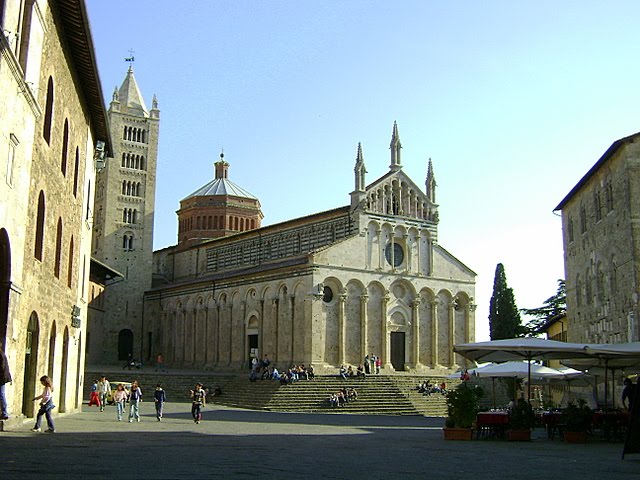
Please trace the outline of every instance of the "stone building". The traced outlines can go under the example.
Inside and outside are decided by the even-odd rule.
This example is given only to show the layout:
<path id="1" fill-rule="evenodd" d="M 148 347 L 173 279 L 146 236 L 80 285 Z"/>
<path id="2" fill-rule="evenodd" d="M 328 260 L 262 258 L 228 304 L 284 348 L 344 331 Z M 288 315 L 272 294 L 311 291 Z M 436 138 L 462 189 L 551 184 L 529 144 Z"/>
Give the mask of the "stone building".
<path id="1" fill-rule="evenodd" d="M 567 298 L 567 338 L 569 342 L 616 343 L 640 340 L 639 330 L 637 325 L 640 263 L 640 132 L 613 142 L 611 146 L 556 207 L 562 214 L 564 257 Z"/>
<path id="2" fill-rule="evenodd" d="M 268 355 L 273 363 L 283 368 L 293 364 L 312 364 L 318 372 L 333 372 L 342 364 L 359 365 L 368 353 L 381 356 L 384 372 L 409 370 L 431 372 L 452 368 L 461 361 L 451 352 L 454 344 L 475 340 L 474 273 L 436 242 L 439 221 L 434 172 L 429 160 L 424 192 L 402 170 L 400 137 L 394 123 L 389 171 L 368 186 L 365 181 L 366 168 L 360 144 L 357 151 L 350 205 L 261 228 L 254 196 L 239 188 L 235 193 L 202 188 L 181 202 L 179 243 L 154 253 L 154 287 L 145 294 L 145 330 L 149 351 L 163 354 L 167 365 L 213 369 L 238 369 L 247 365 L 252 356 Z M 209 215 L 218 217 L 217 228 L 233 235 L 205 234 L 213 239 L 194 242 L 186 234 L 192 227 L 203 229 L 203 217 L 209 230 Z M 219 207 L 233 195 L 237 206 L 244 199 L 247 210 L 222 212 Z M 200 196 L 200 210 L 189 217 L 184 202 Z M 216 180 L 227 177 L 228 164 L 222 159 L 216 165 Z M 203 206 L 208 202 L 213 206 L 210 213 Z"/>
<path id="3" fill-rule="evenodd" d="M 160 113 L 155 95 L 152 101 L 152 108 L 148 111 L 135 79 L 133 70 L 130 66 L 121 87 L 114 90 L 108 112 L 109 126 L 113 143 L 113 157 L 98 174 L 97 181 L 93 244 L 93 254 L 95 258 L 120 273 L 122 277 L 110 284 L 99 301 L 103 306 L 103 313 L 90 324 L 87 351 L 87 359 L 90 364 L 112 363 L 121 360 L 126 360 L 129 354 L 141 359 L 142 312 L 143 292 L 151 287 L 156 174 Z"/>
<path id="4" fill-rule="evenodd" d="M 97 70 L 86 8 L 83 0 L 9 0 L 0 3 L 0 174 L 3 178 L 0 185 L 0 344 L 6 350 L 14 381 L 7 388 L 11 416 L 33 415 L 35 390 L 40 387 L 38 378 L 47 373 L 55 384 L 54 400 L 59 412 L 77 411 L 81 404 L 90 265 L 90 256 L 96 162 L 111 146 L 103 97 Z"/>

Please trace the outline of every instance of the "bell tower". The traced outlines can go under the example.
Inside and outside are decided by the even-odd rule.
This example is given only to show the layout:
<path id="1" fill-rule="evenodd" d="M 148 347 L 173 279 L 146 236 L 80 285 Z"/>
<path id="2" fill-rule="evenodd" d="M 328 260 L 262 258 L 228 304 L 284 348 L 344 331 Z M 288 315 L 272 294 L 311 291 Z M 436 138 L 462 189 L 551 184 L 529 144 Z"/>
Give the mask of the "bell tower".
<path id="1" fill-rule="evenodd" d="M 90 326 L 90 344 L 88 350 L 103 349 L 100 361 L 107 364 L 125 360 L 130 352 L 137 359 L 145 361 L 155 352 L 142 351 L 144 338 L 142 305 L 144 292 L 151 287 L 156 176 L 160 114 L 156 95 L 152 101 L 152 108 L 148 110 L 136 81 L 133 69 L 130 65 L 121 87 L 114 90 L 108 111 L 109 126 L 113 142 L 113 158 L 109 158 L 104 168 L 98 173 L 94 216 L 93 257 L 122 274 L 123 279 L 104 290 L 104 313 L 102 323 Z M 96 361 L 95 351 L 90 361 Z"/>

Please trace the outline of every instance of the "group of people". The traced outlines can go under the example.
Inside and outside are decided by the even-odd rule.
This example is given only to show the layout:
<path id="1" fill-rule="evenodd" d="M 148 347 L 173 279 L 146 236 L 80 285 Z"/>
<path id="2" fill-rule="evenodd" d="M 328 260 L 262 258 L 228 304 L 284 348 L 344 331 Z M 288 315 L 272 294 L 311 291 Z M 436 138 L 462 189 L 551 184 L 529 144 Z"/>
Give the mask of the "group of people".
<path id="1" fill-rule="evenodd" d="M 350 364 L 347 368 L 342 364 L 339 370 L 339 376 L 345 380 L 355 378 L 365 379 L 366 375 L 362 364 L 357 367 L 357 370 L 354 371 L 353 367 Z"/>
<path id="2" fill-rule="evenodd" d="M 432 384 L 429 379 L 425 379 L 422 383 L 418 384 L 415 388 L 418 392 L 424 395 L 429 396 L 435 393 L 439 393 L 446 396 L 447 390 L 446 382 L 442 381 L 439 385 Z"/>
<path id="3" fill-rule="evenodd" d="M 311 380 L 316 377 L 312 366 L 298 365 L 294 365 L 283 371 L 279 371 L 275 365 L 273 365 L 266 354 L 262 361 L 258 361 L 256 357 L 252 357 L 250 362 L 251 368 L 250 381 L 254 382 L 258 380 L 273 380 L 278 381 L 282 384 L 288 384 L 300 380 Z"/>
<path id="4" fill-rule="evenodd" d="M 364 374 L 379 374 L 381 367 L 381 358 L 372 353 L 364 357 L 363 366 Z"/>
<path id="5" fill-rule="evenodd" d="M 346 403 L 357 400 L 358 395 L 356 389 L 352 387 L 345 387 L 336 392 L 331 394 L 328 399 L 330 406 L 335 407 L 343 407 Z"/>

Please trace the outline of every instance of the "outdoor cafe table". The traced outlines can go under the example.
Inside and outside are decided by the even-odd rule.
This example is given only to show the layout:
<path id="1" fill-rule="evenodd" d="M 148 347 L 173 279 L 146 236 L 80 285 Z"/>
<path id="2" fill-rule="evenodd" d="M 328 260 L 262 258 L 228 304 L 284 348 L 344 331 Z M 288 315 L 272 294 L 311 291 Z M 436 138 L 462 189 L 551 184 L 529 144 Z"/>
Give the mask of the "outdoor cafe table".
<path id="1" fill-rule="evenodd" d="M 539 418 L 542 424 L 543 424 L 547 431 L 548 438 L 553 439 L 556 433 L 561 434 L 563 429 L 562 420 L 562 411 L 545 411 L 540 414 Z"/>
<path id="2" fill-rule="evenodd" d="M 594 411 L 592 419 L 592 425 L 594 432 L 600 431 L 602 434 L 605 440 L 611 440 L 622 439 L 627 427 L 629 421 L 629 417 L 627 413 L 622 411 Z"/>
<path id="3" fill-rule="evenodd" d="M 478 431 L 478 437 L 482 436 L 485 438 L 503 438 L 509 422 L 509 417 L 507 412 L 501 411 L 494 411 L 492 412 L 480 412 L 477 414 L 476 423 Z"/>

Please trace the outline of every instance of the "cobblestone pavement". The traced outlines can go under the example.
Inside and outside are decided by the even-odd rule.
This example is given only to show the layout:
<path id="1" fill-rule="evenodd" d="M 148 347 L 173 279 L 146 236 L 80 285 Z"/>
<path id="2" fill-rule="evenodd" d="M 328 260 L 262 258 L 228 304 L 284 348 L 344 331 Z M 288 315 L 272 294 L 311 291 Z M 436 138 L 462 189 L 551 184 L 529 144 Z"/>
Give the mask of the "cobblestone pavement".
<path id="1" fill-rule="evenodd" d="M 30 433 L 33 422 L 25 423 L 14 422 L 0 433 L 0 480 L 61 478 L 160 479 L 202 478 L 275 479 L 301 478 L 322 479 L 499 479 L 503 478 L 561 480 L 604 478 L 608 480 L 637 478 L 640 471 L 640 455 L 629 455 L 621 461 L 622 443 L 592 442 L 580 445 L 548 440 L 538 432 L 539 437 L 528 443 L 482 440 L 469 442 L 443 441 L 441 419 L 418 417 L 376 416 L 258 412 L 214 406 L 205 406 L 202 423 L 196 425 L 191 419 L 189 403 L 168 403 L 162 423 L 155 419 L 153 404 L 145 402 L 141 404 L 142 421 L 138 423 L 117 422 L 114 406 L 101 413 L 96 408 L 84 406 L 85 412 L 56 418 L 56 434 Z"/>

